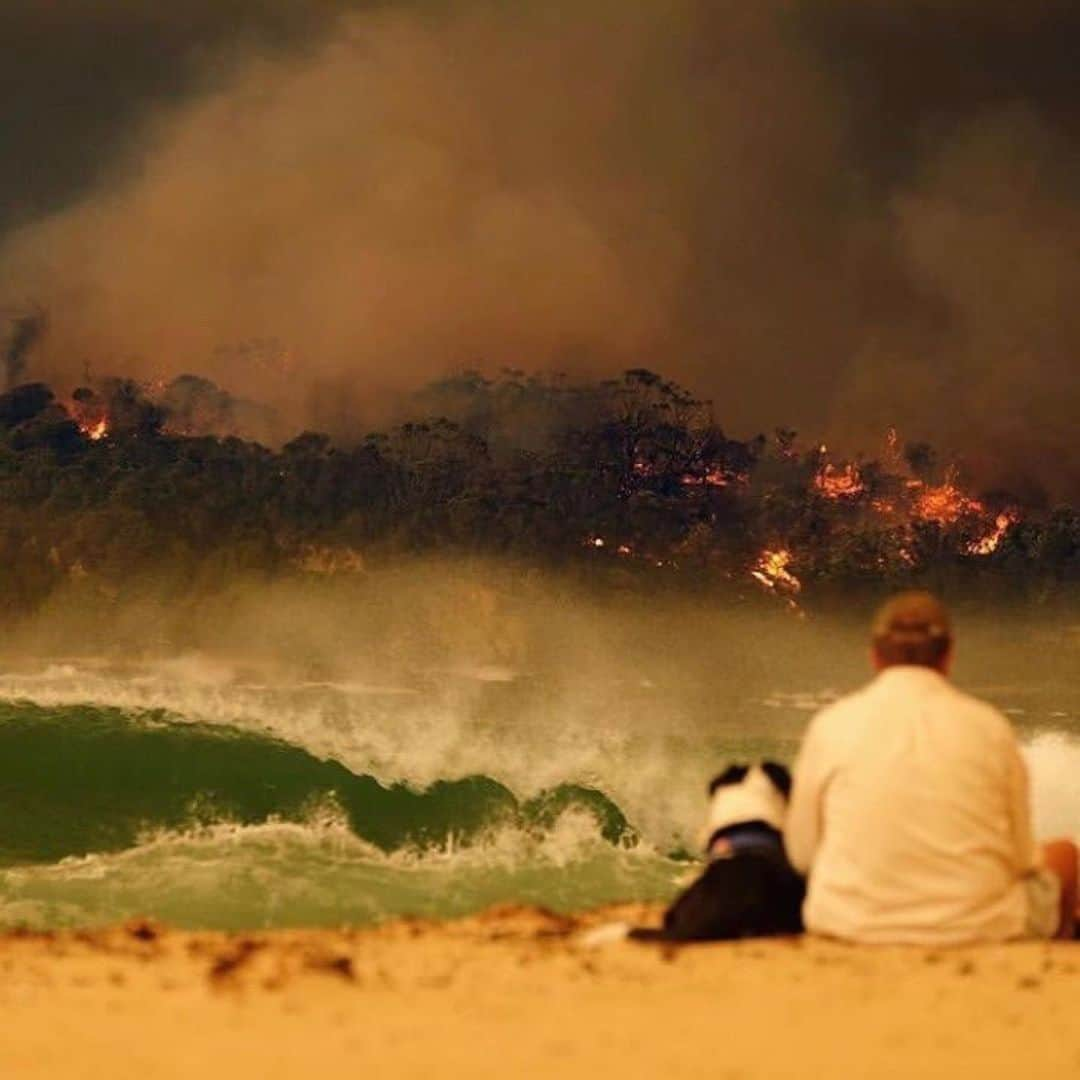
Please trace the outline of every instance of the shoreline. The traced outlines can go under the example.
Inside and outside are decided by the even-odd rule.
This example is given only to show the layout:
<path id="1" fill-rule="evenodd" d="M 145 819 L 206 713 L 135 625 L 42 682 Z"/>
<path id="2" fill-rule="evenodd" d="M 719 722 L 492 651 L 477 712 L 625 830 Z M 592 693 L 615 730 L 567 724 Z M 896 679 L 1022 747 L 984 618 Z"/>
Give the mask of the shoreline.
<path id="1" fill-rule="evenodd" d="M 817 1069 L 858 1076 L 946 1076 L 976 1065 L 981 1076 L 1057 1077 L 1080 1074 L 1080 1026 L 1074 1021 L 1080 993 L 1080 946 L 1035 942 L 949 948 L 849 946 L 810 938 L 761 940 L 678 947 L 619 942 L 591 948 L 581 939 L 589 930 L 614 920 L 655 925 L 662 907 L 632 903 L 565 917 L 535 908 L 505 906 L 449 922 L 404 918 L 373 927 L 232 933 L 178 931 L 143 921 L 102 929 L 48 932 L 13 931 L 0 935 L 1 1074 L 22 1080 L 53 1078 L 295 1077 L 366 1069 L 376 1076 L 562 1077 L 804 1076 Z"/>

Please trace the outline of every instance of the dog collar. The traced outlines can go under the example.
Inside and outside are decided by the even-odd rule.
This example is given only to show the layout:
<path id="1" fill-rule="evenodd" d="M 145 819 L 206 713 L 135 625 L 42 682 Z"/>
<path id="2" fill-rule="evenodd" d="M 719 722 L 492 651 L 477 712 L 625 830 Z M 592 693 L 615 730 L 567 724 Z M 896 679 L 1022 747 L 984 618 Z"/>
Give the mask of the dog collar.
<path id="1" fill-rule="evenodd" d="M 775 851 L 782 850 L 782 837 L 779 831 L 764 821 L 754 821 L 729 826 L 716 830 L 712 835 L 707 846 L 707 852 L 710 856 L 727 857 L 749 851 Z"/>

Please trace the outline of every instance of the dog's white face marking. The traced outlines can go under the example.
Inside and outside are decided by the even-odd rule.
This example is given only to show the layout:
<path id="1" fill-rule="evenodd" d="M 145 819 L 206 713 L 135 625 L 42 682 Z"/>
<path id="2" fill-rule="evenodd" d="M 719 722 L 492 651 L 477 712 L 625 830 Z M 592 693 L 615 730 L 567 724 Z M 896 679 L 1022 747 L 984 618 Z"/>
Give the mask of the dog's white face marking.
<path id="1" fill-rule="evenodd" d="M 762 821 L 782 832 L 787 808 L 787 799 L 758 764 L 749 768 L 744 778 L 739 782 L 719 786 L 712 795 L 707 822 L 707 833 L 710 837 L 717 830 L 748 821 Z"/>

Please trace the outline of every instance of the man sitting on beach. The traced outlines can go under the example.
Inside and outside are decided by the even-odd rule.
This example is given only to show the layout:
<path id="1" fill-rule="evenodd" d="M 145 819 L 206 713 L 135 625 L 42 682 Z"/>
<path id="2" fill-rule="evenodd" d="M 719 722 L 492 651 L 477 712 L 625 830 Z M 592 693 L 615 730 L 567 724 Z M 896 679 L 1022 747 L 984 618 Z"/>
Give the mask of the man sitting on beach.
<path id="1" fill-rule="evenodd" d="M 1073 937 L 1077 903 L 1077 846 L 1072 840 L 1058 840 L 1037 851 L 1032 837 L 1027 769 L 1008 721 L 996 709 L 956 689 L 947 679 L 954 650 L 950 621 L 944 606 L 930 594 L 912 592 L 898 595 L 880 610 L 873 624 L 872 657 L 878 674 L 867 686 L 824 709 L 812 720 L 795 765 L 792 798 L 784 832 L 790 862 L 809 879 L 803 918 L 809 931 L 856 942 L 877 943 L 951 944 L 1030 937 Z"/>

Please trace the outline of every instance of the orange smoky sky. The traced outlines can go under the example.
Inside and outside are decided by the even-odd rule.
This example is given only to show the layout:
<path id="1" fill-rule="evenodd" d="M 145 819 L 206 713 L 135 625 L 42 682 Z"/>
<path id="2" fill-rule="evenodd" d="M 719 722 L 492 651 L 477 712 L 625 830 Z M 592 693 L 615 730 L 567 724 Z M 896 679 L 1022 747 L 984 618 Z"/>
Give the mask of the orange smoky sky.
<path id="1" fill-rule="evenodd" d="M 965 455 L 990 483 L 1080 487 L 1080 455 L 1071 428 L 1080 401 L 1077 245 L 1080 187 L 1076 162 L 1080 107 L 1066 41 L 1075 41 L 1080 18 L 1063 4 L 712 0 L 403 4 L 191 4 L 182 20 L 143 0 L 12 6 L 11 29 L 54 77 L 27 74 L 2 150 L 27 166 L 2 182 L 9 209 L 0 237 L 0 305 L 40 304 L 49 311 L 49 333 L 31 360 L 33 375 L 72 385 L 89 369 L 161 379 L 192 370 L 279 408 L 295 427 L 365 425 L 394 397 L 451 370 L 514 367 L 594 375 L 651 366 L 715 401 L 717 418 L 736 435 L 792 424 L 842 447 L 873 446 L 888 425 Z M 77 94 L 80 50 L 90 41 L 103 71 Z"/>

